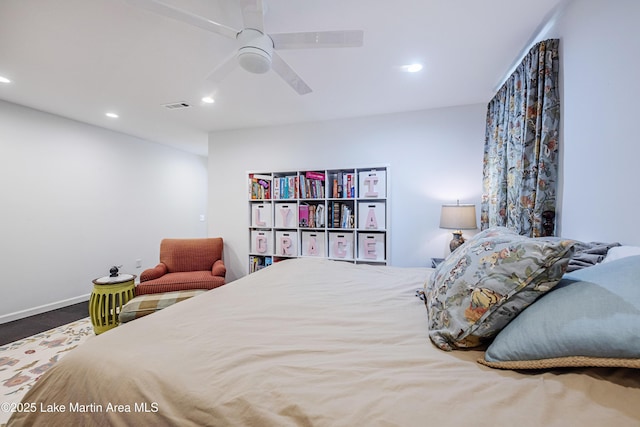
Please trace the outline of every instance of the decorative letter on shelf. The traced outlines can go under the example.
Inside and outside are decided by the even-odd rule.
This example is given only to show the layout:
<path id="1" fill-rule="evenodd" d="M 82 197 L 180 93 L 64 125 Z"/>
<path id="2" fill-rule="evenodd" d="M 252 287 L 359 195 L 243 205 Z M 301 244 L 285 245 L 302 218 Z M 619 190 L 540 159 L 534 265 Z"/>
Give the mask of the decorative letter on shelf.
<path id="1" fill-rule="evenodd" d="M 280 241 L 281 245 L 281 255 L 292 255 L 290 251 L 292 244 L 291 238 L 284 236 L 286 237 L 281 237 Z"/>
<path id="2" fill-rule="evenodd" d="M 343 236 L 338 236 L 335 240 L 334 246 L 334 250 L 336 257 L 341 258 L 345 258 L 347 254 L 346 248 L 347 244 L 346 238 Z"/>
<path id="3" fill-rule="evenodd" d="M 267 251 L 267 237 L 263 235 L 257 235 L 256 238 L 256 251 L 259 253 L 266 253 Z"/>
<path id="4" fill-rule="evenodd" d="M 282 208 L 280 210 L 282 217 L 283 222 L 283 226 L 286 227 L 290 224 L 288 224 L 288 219 L 290 211 L 290 209 L 288 208 Z"/>
<path id="5" fill-rule="evenodd" d="M 364 179 L 365 186 L 366 185 L 367 186 L 367 190 L 365 193 L 365 197 L 377 197 L 379 192 L 375 191 L 375 186 L 378 182 L 378 177 L 376 176 L 369 176 Z"/>
<path id="6" fill-rule="evenodd" d="M 372 229 L 377 229 L 378 227 L 375 211 L 373 207 L 369 207 L 365 225 L 365 228 Z"/>
<path id="7" fill-rule="evenodd" d="M 257 226 L 265 226 L 266 224 L 266 222 L 262 220 L 261 219 L 261 207 L 256 207 L 255 210 L 255 221 Z"/>
<path id="8" fill-rule="evenodd" d="M 365 242 L 365 248 L 364 257 L 367 259 L 375 259 L 377 258 L 376 249 L 376 243 L 374 239 L 370 237 L 367 239 L 372 239 Z"/>
<path id="9" fill-rule="evenodd" d="M 318 251 L 316 238 L 314 237 L 310 237 L 308 241 L 308 254 L 311 255 L 318 255 Z"/>

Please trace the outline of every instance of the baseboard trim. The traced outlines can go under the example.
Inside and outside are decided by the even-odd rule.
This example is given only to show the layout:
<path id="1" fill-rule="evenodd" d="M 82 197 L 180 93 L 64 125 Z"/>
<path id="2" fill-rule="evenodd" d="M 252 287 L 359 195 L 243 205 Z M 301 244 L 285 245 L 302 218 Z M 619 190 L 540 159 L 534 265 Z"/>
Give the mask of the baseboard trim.
<path id="1" fill-rule="evenodd" d="M 43 305 L 19 311 L 0 316 L 0 324 L 6 323 L 53 310 L 89 300 L 91 294 L 86 294 L 80 296 Z"/>

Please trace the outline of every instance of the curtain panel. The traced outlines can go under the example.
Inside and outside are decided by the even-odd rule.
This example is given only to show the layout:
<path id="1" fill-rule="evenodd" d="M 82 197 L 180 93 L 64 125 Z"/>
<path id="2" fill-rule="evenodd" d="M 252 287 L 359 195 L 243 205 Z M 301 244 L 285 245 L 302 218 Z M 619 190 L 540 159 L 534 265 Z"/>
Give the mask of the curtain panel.
<path id="1" fill-rule="evenodd" d="M 538 43 L 532 48 L 488 105 L 483 164 L 483 192 L 481 210 L 481 229 L 496 226 L 504 226 L 531 237 L 554 234 L 553 224 L 548 224 L 548 218 L 555 213 L 558 167 L 558 147 L 560 112 L 558 80 L 559 59 L 558 55 L 559 39 L 550 39 Z"/>

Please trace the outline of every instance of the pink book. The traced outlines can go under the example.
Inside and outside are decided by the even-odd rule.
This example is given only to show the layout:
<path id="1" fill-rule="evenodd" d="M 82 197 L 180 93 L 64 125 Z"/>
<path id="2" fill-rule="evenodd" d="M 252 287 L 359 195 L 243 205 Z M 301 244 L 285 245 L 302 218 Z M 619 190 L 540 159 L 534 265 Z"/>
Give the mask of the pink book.
<path id="1" fill-rule="evenodd" d="M 306 172 L 305 176 L 310 179 L 321 180 L 325 180 L 325 174 L 320 172 L 319 172 L 310 171 Z"/>
<path id="2" fill-rule="evenodd" d="M 299 207 L 299 226 L 302 227 L 310 227 L 309 218 L 309 206 L 307 205 L 301 204 Z"/>

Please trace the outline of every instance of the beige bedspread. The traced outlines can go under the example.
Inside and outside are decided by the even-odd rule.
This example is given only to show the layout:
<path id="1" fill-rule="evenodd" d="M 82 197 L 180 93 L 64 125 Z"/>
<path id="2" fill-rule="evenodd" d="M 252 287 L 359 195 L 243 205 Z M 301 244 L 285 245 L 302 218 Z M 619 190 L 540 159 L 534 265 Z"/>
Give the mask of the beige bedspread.
<path id="1" fill-rule="evenodd" d="M 100 335 L 70 353 L 41 378 L 24 399 L 25 407 L 36 411 L 15 414 L 8 425 L 36 425 L 323 426 L 640 426 L 640 374 L 631 369 L 582 369 L 529 373 L 493 370 L 476 363 L 480 351 L 444 352 L 433 346 L 428 339 L 425 305 L 414 296 L 432 270 L 379 267 L 311 259 L 299 259 L 278 263 L 259 272 Z"/>

